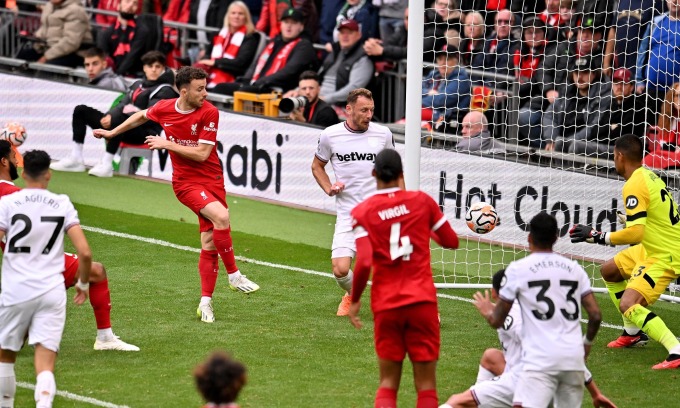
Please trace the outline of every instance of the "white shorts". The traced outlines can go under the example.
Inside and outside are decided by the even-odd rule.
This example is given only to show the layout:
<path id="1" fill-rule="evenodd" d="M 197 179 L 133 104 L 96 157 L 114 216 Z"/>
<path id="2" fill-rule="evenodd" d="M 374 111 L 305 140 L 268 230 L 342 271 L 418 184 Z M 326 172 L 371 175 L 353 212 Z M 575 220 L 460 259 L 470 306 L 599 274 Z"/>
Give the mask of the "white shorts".
<path id="1" fill-rule="evenodd" d="M 517 379 L 516 373 L 506 373 L 488 380 L 480 382 L 474 385 L 470 388 L 473 397 L 479 408 L 505 408 L 512 407 L 513 400 Z"/>
<path id="2" fill-rule="evenodd" d="M 548 406 L 552 400 L 555 407 L 565 408 L 570 407 L 581 407 L 585 385 L 584 384 L 584 371 L 549 371 L 545 372 L 531 371 L 522 371 L 519 375 L 513 400 L 513 404 L 520 405 L 524 408 L 543 408 Z"/>
<path id="3" fill-rule="evenodd" d="M 64 328 L 66 315 L 66 291 L 64 285 L 61 284 L 48 292 L 34 299 L 11 306 L 0 306 L 0 344 L 3 349 L 19 352 L 22 347 L 27 333 L 30 346 L 38 344 L 54 352 L 58 352 Z"/>
<path id="4" fill-rule="evenodd" d="M 331 258 L 336 258 L 349 257 L 354 258 L 356 254 L 356 246 L 354 234 L 353 230 L 342 232 L 337 232 L 337 227 L 333 238 L 332 247 L 332 254 Z"/>

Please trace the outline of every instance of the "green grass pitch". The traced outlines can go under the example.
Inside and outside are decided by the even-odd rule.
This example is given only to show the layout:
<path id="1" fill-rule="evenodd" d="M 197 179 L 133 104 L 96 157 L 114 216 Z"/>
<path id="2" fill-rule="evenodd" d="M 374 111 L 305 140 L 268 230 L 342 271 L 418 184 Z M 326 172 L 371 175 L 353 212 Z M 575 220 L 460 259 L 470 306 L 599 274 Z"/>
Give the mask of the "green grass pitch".
<path id="1" fill-rule="evenodd" d="M 69 304 L 67 323 L 56 371 L 58 389 L 72 394 L 56 397 L 55 407 L 92 407 L 89 397 L 108 407 L 199 407 L 202 402 L 194 388 L 191 371 L 212 349 L 226 349 L 248 366 L 249 382 L 238 401 L 245 407 L 371 407 L 378 376 L 372 340 L 372 320 L 366 294 L 362 315 L 366 327 L 357 332 L 346 319 L 334 315 L 341 293 L 334 280 L 329 277 L 333 216 L 305 211 L 229 196 L 236 255 L 259 263 L 240 261 L 241 270 L 263 287 L 259 292 L 249 296 L 227 290 L 226 273 L 222 269 L 214 299 L 217 322 L 212 325 L 200 323 L 194 314 L 201 294 L 197 266 L 199 239 L 196 217 L 175 200 L 170 185 L 121 177 L 100 179 L 81 174 L 54 173 L 51 190 L 69 195 L 77 206 L 96 260 L 106 264 L 112 294 L 114 331 L 124 340 L 140 346 L 141 353 L 93 352 L 96 329 L 90 304 L 78 307 Z M 605 343 L 619 334 L 618 329 L 602 327 L 588 364 L 602 391 L 620 407 L 662 407 L 674 405 L 676 372 L 653 372 L 650 367 L 665 357 L 666 352 L 658 343 L 634 350 L 607 350 Z M 452 393 L 466 390 L 475 380 L 479 358 L 486 347 L 498 347 L 496 335 L 469 303 L 472 290 L 445 290 L 439 301 L 442 318 L 442 351 L 438 369 L 438 391 L 441 402 Z M 509 263 L 516 255 L 493 247 L 476 253 L 477 244 L 469 243 L 465 264 L 455 266 L 457 273 Z M 31 349 L 24 349 L 17 362 L 17 380 L 25 385 L 34 383 Z M 406 363 L 399 398 L 400 406 L 415 406 L 411 367 Z M 676 333 L 680 330 L 677 305 L 661 302 L 653 308 Z M 607 297 L 598 295 L 605 322 L 618 326 L 621 321 Z M 31 406 L 33 392 L 26 388 L 18 388 L 16 407 Z M 584 406 L 592 406 L 587 395 Z M 128 236 L 109 235 L 106 231 Z"/>

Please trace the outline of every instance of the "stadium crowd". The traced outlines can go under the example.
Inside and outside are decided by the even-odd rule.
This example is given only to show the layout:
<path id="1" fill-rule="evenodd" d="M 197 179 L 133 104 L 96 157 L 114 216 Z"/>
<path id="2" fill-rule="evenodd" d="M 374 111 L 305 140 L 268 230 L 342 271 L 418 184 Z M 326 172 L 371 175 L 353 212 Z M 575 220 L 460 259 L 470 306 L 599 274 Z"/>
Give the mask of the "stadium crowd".
<path id="1" fill-rule="evenodd" d="M 680 4 L 675 0 L 545 0 L 527 1 L 433 0 L 425 3 L 423 101 L 423 127 L 462 134 L 461 121 L 470 110 L 485 113 L 491 135 L 506 142 L 503 131 L 509 123 L 508 107 L 517 108 L 518 142 L 534 148 L 610 158 L 615 138 L 629 131 L 649 138 L 647 165 L 664 168 L 680 162 L 680 153 L 676 153 L 678 112 L 675 94 L 680 78 L 680 55 L 675 44 L 679 35 Z M 39 28 L 28 36 L 16 56 L 23 59 L 74 67 L 82 65 L 84 51 L 96 45 L 108 55 L 108 65 L 117 74 L 130 77 L 143 77 L 141 55 L 154 49 L 166 54 L 169 68 L 195 64 L 210 72 L 209 91 L 230 95 L 236 90 L 260 93 L 279 91 L 290 96 L 300 95 L 300 74 L 308 70 L 319 72 L 320 99 L 333 106 L 342 120 L 342 102 L 351 88 L 379 88 L 381 75 L 392 70 L 407 56 L 408 2 L 404 0 L 259 1 L 105 0 L 50 0 L 42 9 Z M 190 30 L 186 45 L 180 43 L 177 30 L 166 26 L 167 21 L 209 27 L 215 30 Z M 33 7 L 14 0 L 4 0 L 0 5 L 13 10 Z M 103 11 L 117 11 L 118 16 L 85 13 L 84 5 Z M 394 104 L 392 100 L 377 100 L 377 104 Z M 302 111 L 290 116 L 301 118 Z M 517 105 L 507 103 L 513 97 Z"/>

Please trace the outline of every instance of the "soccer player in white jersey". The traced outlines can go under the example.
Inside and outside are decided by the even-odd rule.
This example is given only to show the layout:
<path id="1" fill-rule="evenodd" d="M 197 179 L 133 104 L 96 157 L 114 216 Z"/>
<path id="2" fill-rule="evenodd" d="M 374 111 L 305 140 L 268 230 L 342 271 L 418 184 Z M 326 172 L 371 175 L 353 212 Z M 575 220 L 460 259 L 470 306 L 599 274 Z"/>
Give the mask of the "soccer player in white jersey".
<path id="1" fill-rule="evenodd" d="M 511 408 L 517 380 L 522 370 L 521 356 L 522 352 L 521 334 L 522 328 L 522 318 L 519 304 L 514 302 L 502 326 L 497 329 L 502 351 L 495 348 L 486 349 L 481 359 L 476 382 L 471 388 L 461 393 L 453 395 L 443 404 L 438 408 L 474 408 L 478 407 L 491 408 Z M 592 378 L 592 374 L 586 368 L 585 375 L 585 385 L 591 395 L 593 406 L 603 408 L 617 408 L 605 395 L 603 395 Z M 503 269 L 493 274 L 491 296 L 494 301 L 498 301 L 498 294 L 505 283 L 505 270 Z"/>
<path id="2" fill-rule="evenodd" d="M 543 211 L 531 219 L 529 226 L 528 244 L 531 254 L 523 259 L 510 263 L 506 270 L 506 282 L 500 289 L 498 302 L 494 305 L 489 298 L 488 290 L 484 294 L 477 292 L 474 296 L 476 306 L 492 327 L 497 328 L 503 325 L 515 300 L 521 305 L 522 327 L 522 371 L 517 382 L 512 406 L 530 408 L 546 407 L 554 397 L 554 404 L 561 407 L 580 407 L 583 398 L 585 359 L 601 323 L 601 314 L 593 293 L 587 274 L 578 263 L 553 252 L 552 248 L 558 237 L 557 219 Z M 582 336 L 580 320 L 582 306 L 589 316 L 586 335 Z"/>
<path id="3" fill-rule="evenodd" d="M 312 173 L 318 184 L 327 195 L 336 197 L 336 218 L 335 231 L 332 246 L 332 269 L 339 286 L 346 291 L 337 310 L 337 316 L 348 316 L 351 302 L 350 292 L 352 287 L 353 274 L 350 268 L 352 260 L 356 253 L 350 211 L 370 193 L 374 192 L 376 188 L 372 173 L 375 158 L 380 151 L 386 148 L 395 149 L 392 133 L 387 127 L 371 122 L 374 112 L 374 102 L 370 90 L 359 88 L 350 92 L 348 96 L 346 109 L 348 117 L 346 121 L 326 128 L 321 133 L 312 166 Z M 329 161 L 331 163 L 336 181 L 332 184 L 325 168 Z"/>
<path id="4" fill-rule="evenodd" d="M 36 407 L 41 408 L 51 407 L 56 391 L 56 385 L 53 373 L 65 322 L 66 306 L 66 292 L 63 275 L 64 263 L 63 234 L 67 234 L 76 249 L 79 260 L 79 279 L 75 286 L 77 291 L 74 300 L 79 306 L 87 299 L 92 255 L 84 234 L 80 226 L 77 212 L 67 196 L 50 193 L 47 188 L 51 175 L 49 168 L 50 156 L 43 151 L 30 151 L 25 154 L 23 176 L 27 186 L 22 190 L 6 196 L 0 202 L 0 240 L 6 236 L 7 245 L 3 254 L 0 301 L 0 407 L 13 407 L 16 388 L 14 365 L 16 358 L 28 334 L 28 344 L 35 347 L 34 362 L 37 378 L 35 390 Z"/>

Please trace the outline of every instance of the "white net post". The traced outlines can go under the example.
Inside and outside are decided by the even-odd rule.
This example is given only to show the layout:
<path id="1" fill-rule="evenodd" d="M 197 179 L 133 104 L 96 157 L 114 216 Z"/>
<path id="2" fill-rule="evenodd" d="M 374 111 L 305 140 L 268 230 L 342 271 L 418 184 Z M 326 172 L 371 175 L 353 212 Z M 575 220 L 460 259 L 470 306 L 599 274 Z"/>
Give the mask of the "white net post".
<path id="1" fill-rule="evenodd" d="M 421 101 L 423 53 L 424 19 L 424 2 L 419 1 L 409 3 L 409 25 L 407 47 L 408 47 L 406 89 L 406 96 L 405 159 L 405 184 L 408 189 L 415 190 L 420 189 L 420 160 L 421 138 Z"/>

